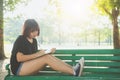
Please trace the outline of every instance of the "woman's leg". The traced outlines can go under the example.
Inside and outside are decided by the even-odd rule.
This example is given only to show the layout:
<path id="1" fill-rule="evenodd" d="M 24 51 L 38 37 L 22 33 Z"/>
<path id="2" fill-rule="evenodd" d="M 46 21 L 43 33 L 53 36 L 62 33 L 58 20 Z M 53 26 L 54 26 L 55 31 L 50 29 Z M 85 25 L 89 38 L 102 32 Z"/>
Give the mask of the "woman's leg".
<path id="1" fill-rule="evenodd" d="M 74 72 L 73 68 L 69 65 L 60 60 L 53 56 L 48 54 L 49 55 L 45 55 L 39 58 L 32 60 L 24 62 L 19 73 L 19 75 L 29 75 L 37 73 L 38 71 L 43 69 L 44 66 L 49 65 L 52 69 L 65 73 L 73 75 L 74 73 Z"/>
<path id="2" fill-rule="evenodd" d="M 53 57 L 55 58 L 53 59 L 55 59 L 60 62 L 62 62 L 60 63 L 65 65 L 67 65 L 65 66 L 72 68 L 70 67 L 73 67 L 68 64 L 64 62 L 58 58 L 54 56 L 50 56 Z"/>
<path id="3" fill-rule="evenodd" d="M 48 62 L 48 65 L 53 69 L 57 71 L 58 71 L 69 74 L 73 75 L 74 73 L 73 67 L 69 65 L 61 60 L 51 55 L 47 56 L 49 57 L 48 61 L 50 58 L 51 62 Z"/>

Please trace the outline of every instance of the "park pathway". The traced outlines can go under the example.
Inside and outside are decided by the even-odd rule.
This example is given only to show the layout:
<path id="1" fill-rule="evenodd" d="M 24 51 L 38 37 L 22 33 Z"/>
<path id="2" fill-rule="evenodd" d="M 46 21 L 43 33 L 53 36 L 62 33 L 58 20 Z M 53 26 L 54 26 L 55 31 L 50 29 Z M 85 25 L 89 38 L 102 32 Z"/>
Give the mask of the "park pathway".
<path id="1" fill-rule="evenodd" d="M 7 74 L 7 71 L 5 69 L 5 65 L 9 63 L 10 59 L 6 59 L 4 60 L 0 60 L 0 80 L 4 80 L 4 78 Z"/>

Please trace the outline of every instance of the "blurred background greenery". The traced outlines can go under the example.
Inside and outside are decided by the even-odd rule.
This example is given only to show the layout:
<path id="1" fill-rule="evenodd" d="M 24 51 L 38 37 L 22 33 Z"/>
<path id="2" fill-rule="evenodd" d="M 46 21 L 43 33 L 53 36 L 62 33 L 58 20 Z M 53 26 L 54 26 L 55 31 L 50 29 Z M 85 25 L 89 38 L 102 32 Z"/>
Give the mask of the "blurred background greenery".
<path id="1" fill-rule="evenodd" d="M 29 18 L 33 18 L 34 19 L 39 23 L 40 27 L 40 35 L 41 36 L 37 37 L 39 48 L 57 47 L 58 48 L 113 48 L 114 44 L 113 32 L 113 25 L 109 15 L 108 17 L 102 13 L 103 14 L 100 14 L 100 10 L 96 7 L 99 5 L 96 5 L 96 0 L 39 0 L 26 0 L 28 1 L 22 0 L 25 2 L 17 4 L 16 3 L 14 10 L 10 11 L 4 11 L 4 37 L 5 53 L 11 54 L 10 53 L 11 49 L 14 42 L 19 35 L 21 35 L 21 32 L 22 26 L 25 20 Z M 97 0 L 101 4 L 103 1 L 105 4 L 105 0 Z M 120 26 L 120 17 L 118 17 L 118 26 Z M 108 1 L 112 1 L 111 0 L 108 0 Z M 112 0 L 113 1 L 115 1 L 116 0 Z"/>

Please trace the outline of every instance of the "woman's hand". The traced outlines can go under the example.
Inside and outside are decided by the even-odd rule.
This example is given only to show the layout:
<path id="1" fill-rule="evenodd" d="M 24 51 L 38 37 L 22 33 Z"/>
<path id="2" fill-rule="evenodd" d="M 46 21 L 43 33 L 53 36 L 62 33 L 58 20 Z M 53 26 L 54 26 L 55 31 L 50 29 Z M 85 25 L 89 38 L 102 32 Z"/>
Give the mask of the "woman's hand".
<path id="1" fill-rule="evenodd" d="M 39 56 L 41 56 L 45 54 L 45 51 L 43 49 L 37 52 Z"/>
<path id="2" fill-rule="evenodd" d="M 53 49 L 49 49 L 45 51 L 45 54 L 51 54 L 55 53 L 56 48 L 51 48 Z"/>
<path id="3" fill-rule="evenodd" d="M 55 53 L 56 49 L 57 48 L 50 48 L 52 49 L 43 50 L 43 49 L 37 52 L 39 55 L 40 56 L 44 55 L 45 54 L 51 54 Z"/>
<path id="4" fill-rule="evenodd" d="M 52 48 L 51 50 L 51 54 L 55 53 L 56 49 L 57 48 Z"/>

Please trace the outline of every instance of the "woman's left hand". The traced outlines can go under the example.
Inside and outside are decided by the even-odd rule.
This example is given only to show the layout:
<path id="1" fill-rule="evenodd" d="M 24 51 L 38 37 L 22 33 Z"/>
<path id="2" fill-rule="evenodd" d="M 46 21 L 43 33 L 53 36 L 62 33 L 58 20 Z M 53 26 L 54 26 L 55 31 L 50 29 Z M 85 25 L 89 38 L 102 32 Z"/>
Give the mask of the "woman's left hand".
<path id="1" fill-rule="evenodd" d="M 56 49 L 57 48 L 52 48 L 51 50 L 51 54 L 55 53 Z"/>

